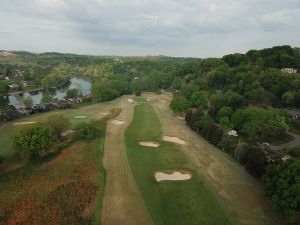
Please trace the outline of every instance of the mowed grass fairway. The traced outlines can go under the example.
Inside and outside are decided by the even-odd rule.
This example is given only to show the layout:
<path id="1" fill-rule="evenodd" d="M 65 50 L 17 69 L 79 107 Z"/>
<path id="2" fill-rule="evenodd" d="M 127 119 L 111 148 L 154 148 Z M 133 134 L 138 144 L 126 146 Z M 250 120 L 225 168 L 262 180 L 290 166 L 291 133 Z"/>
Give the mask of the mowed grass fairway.
<path id="1" fill-rule="evenodd" d="M 135 180 L 149 212 L 155 224 L 174 225 L 178 224 L 185 225 L 220 225 L 233 224 L 231 218 L 223 206 L 223 204 L 218 195 L 205 184 L 199 175 L 195 172 L 195 168 L 190 159 L 181 151 L 180 146 L 162 141 L 162 130 L 160 122 L 155 112 L 150 104 L 139 98 L 140 105 L 135 106 L 133 121 L 127 129 L 125 135 L 127 155 Z M 165 181 L 157 183 L 154 177 L 154 172 L 163 170 L 186 170 L 192 172 L 192 179 L 187 181 Z M 139 141 L 156 141 L 160 143 L 160 147 L 154 148 L 145 147 L 139 145 Z"/>

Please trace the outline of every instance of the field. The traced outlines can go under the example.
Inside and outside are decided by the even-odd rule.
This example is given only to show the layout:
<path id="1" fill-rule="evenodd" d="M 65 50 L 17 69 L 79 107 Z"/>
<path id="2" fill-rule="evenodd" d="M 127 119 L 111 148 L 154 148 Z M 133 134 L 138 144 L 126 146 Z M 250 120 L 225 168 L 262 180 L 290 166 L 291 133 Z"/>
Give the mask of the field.
<path id="1" fill-rule="evenodd" d="M 135 225 L 162 224 L 166 225 L 185 224 L 210 224 L 273 225 L 286 224 L 271 209 L 264 198 L 262 189 L 258 182 L 250 176 L 226 154 L 208 143 L 188 128 L 183 120 L 175 116 L 168 106 L 172 97 L 167 94 L 158 95 L 151 93 L 146 93 L 139 97 L 124 96 L 114 101 L 71 109 L 39 114 L 5 124 L 0 127 L 0 154 L 8 158 L 0 170 L 0 224 L 72 224 Z M 78 141 L 67 144 L 49 156 L 33 163 L 19 162 L 13 149 L 10 137 L 18 127 L 27 125 L 13 125 L 17 122 L 45 122 L 52 113 L 61 113 L 70 120 L 72 124 L 96 119 L 99 127 L 107 132 L 105 137 L 100 137 L 89 143 Z M 168 170 L 189 171 L 193 178 L 185 181 L 165 181 L 157 183 L 154 177 L 154 172 Z M 184 146 L 163 141 L 162 136 L 175 136 L 187 142 Z M 161 145 L 156 148 L 140 146 L 139 141 L 155 141 Z M 75 119 L 76 116 L 88 116 L 81 119 Z M 103 113 L 112 113 L 106 118 Z M 111 119 L 116 116 L 117 123 Z M 115 108 L 122 109 L 111 112 Z M 128 99 L 133 98 L 133 103 Z"/>
<path id="2" fill-rule="evenodd" d="M 155 224 L 183 224 L 208 224 L 233 224 L 220 199 L 205 183 L 195 171 L 194 165 L 176 144 L 161 141 L 162 132 L 161 125 L 155 112 L 150 104 L 142 100 L 141 105 L 136 106 L 134 113 L 134 118 L 125 135 L 126 140 L 127 154 L 134 176 L 147 207 Z M 154 172 L 158 170 L 175 170 L 177 169 L 192 172 L 192 179 L 188 181 L 167 182 L 157 183 L 154 178 Z M 160 147 L 153 149 L 139 145 L 139 141 L 155 141 L 160 143 Z"/>

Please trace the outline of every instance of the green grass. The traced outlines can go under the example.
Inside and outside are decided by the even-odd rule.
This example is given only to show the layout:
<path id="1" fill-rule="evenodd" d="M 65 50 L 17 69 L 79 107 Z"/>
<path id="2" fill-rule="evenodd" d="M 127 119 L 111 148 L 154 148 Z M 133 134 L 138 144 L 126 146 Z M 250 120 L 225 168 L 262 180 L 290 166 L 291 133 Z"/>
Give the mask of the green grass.
<path id="1" fill-rule="evenodd" d="M 195 168 L 188 157 L 182 151 L 178 145 L 161 141 L 162 130 L 160 122 L 156 114 L 151 105 L 144 101 L 143 104 L 136 106 L 135 108 L 133 121 L 127 129 L 125 133 L 127 152 L 128 159 L 136 182 L 150 214 L 155 224 L 174 225 L 197 225 L 201 224 L 210 225 L 221 225 L 232 224 L 232 219 L 226 211 L 221 200 L 217 194 L 209 188 L 199 175 L 195 172 Z M 154 172 L 160 170 L 186 170 L 192 172 L 192 179 L 188 181 L 180 181 L 170 182 L 168 181 L 157 183 L 154 178 Z M 137 143 L 142 140 L 147 141 L 156 141 L 160 142 L 160 148 L 149 148 L 141 146 Z"/>

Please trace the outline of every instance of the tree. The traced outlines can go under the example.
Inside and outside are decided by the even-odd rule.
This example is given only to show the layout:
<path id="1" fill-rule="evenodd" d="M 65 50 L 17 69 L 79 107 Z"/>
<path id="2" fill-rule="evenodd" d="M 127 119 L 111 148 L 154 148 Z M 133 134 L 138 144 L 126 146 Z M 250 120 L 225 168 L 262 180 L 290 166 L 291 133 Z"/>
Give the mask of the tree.
<path id="1" fill-rule="evenodd" d="M 235 150 L 236 147 L 238 142 L 238 138 L 233 136 L 229 136 L 228 134 L 223 134 L 223 135 L 220 142 L 218 143 L 218 147 L 225 151 L 231 151 Z"/>
<path id="2" fill-rule="evenodd" d="M 44 103 L 48 103 L 54 100 L 53 99 L 51 96 L 47 95 L 43 95 L 42 100 L 41 98 L 41 103 L 46 104 Z"/>
<path id="3" fill-rule="evenodd" d="M 185 97 L 181 96 L 174 96 L 170 104 L 170 108 L 175 112 L 179 113 L 181 112 L 185 112 L 191 105 L 191 104 Z"/>
<path id="4" fill-rule="evenodd" d="M 230 119 L 233 113 L 233 110 L 230 108 L 232 107 L 224 106 L 218 111 L 217 115 L 217 119 L 220 123 L 220 118 L 222 118 L 226 117 Z"/>
<path id="5" fill-rule="evenodd" d="M 247 157 L 247 163 L 246 161 L 247 169 L 248 169 L 256 176 L 260 177 L 264 174 L 267 163 L 265 155 L 262 151 L 262 150 L 255 148 L 253 148 L 248 152 Z"/>
<path id="6" fill-rule="evenodd" d="M 29 108 L 33 106 L 33 101 L 31 97 L 25 97 L 23 100 L 23 105 L 24 103 L 25 107 Z"/>
<path id="7" fill-rule="evenodd" d="M 211 137 L 211 140 L 210 140 L 212 144 L 217 145 L 221 140 L 224 133 L 223 129 L 219 127 L 216 129 L 215 129 Z"/>
<path id="8" fill-rule="evenodd" d="M 63 115 L 59 114 L 53 114 L 49 116 L 46 123 L 48 127 L 52 130 L 53 130 L 54 134 L 57 137 L 55 138 L 59 138 L 61 137 L 61 133 L 69 129 L 71 125 L 69 121 Z"/>
<path id="9" fill-rule="evenodd" d="M 204 109 L 208 107 L 207 92 L 205 91 L 197 91 L 193 93 L 191 97 L 191 101 L 194 107 L 202 107 Z"/>
<path id="10" fill-rule="evenodd" d="M 33 159 L 39 156 L 43 153 L 44 153 L 50 148 L 53 143 L 54 139 L 54 135 L 53 130 L 46 126 L 41 124 L 35 124 L 33 125 L 24 127 L 17 131 L 13 136 L 13 143 L 15 148 L 20 154 L 22 156 L 26 158 Z"/>
<path id="11" fill-rule="evenodd" d="M 14 106 L 10 105 L 5 105 L 0 107 L 0 120 L 1 122 L 5 122 L 15 119 L 19 117 L 19 114 L 17 110 Z"/>
<path id="12" fill-rule="evenodd" d="M 266 172 L 262 179 L 263 185 L 264 183 L 265 194 L 271 203 L 274 209 L 282 214 L 292 223 L 299 219 L 300 207 L 300 161 L 291 159 L 284 162 L 277 164 L 270 165 L 266 168 Z"/>
<path id="13" fill-rule="evenodd" d="M 182 82 L 181 78 L 180 77 L 176 77 L 173 81 L 172 84 L 172 88 L 175 90 L 181 90 Z"/>
<path id="14" fill-rule="evenodd" d="M 80 94 L 80 90 L 76 88 L 71 88 L 73 89 L 68 89 L 66 93 L 66 98 L 75 98 L 79 97 L 81 93 Z"/>
<path id="15" fill-rule="evenodd" d="M 211 141 L 213 134 L 218 127 L 215 123 L 211 122 L 210 122 L 206 124 L 205 124 L 202 129 L 201 132 L 201 136 L 205 138 L 206 140 Z"/>

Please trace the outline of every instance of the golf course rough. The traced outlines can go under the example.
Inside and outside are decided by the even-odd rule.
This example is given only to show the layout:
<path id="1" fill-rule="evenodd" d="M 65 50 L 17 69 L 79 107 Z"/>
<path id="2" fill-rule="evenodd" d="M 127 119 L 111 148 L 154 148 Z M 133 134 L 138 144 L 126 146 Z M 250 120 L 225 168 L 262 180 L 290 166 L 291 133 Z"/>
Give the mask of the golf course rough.
<path id="1" fill-rule="evenodd" d="M 197 225 L 201 224 L 208 225 L 225 225 L 233 224 L 231 218 L 223 206 L 223 203 L 219 197 L 201 178 L 197 173 L 192 162 L 180 149 L 180 145 L 163 141 L 161 140 L 162 136 L 162 128 L 159 120 L 151 105 L 146 101 L 141 98 L 137 98 L 136 101 L 143 101 L 143 104 L 135 106 L 133 119 L 125 133 L 126 151 L 129 163 L 135 180 L 154 223 L 158 225 Z M 191 171 L 192 179 L 183 181 L 161 182 L 158 183 L 153 176 L 156 171 Z M 142 151 L 145 147 L 139 145 L 139 140 L 152 140 L 159 143 L 158 151 Z"/>

